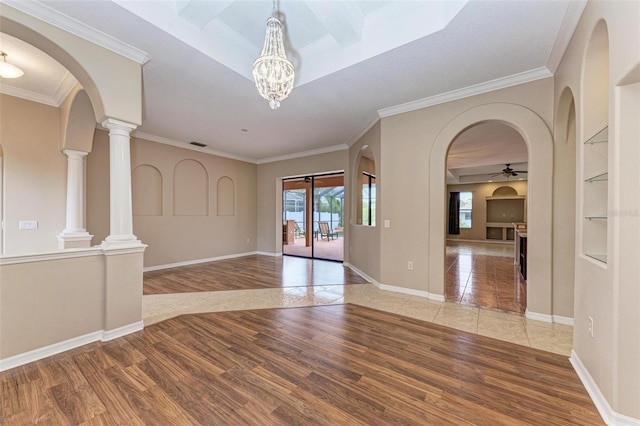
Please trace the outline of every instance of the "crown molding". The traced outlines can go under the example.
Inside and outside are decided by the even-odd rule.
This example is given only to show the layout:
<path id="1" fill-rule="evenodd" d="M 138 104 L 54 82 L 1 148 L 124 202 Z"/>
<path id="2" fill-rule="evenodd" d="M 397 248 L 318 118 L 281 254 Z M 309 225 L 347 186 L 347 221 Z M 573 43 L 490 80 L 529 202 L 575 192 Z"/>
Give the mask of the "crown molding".
<path id="1" fill-rule="evenodd" d="M 186 142 L 182 142 L 167 138 L 143 132 L 136 130 L 131 133 L 131 136 L 137 138 L 172 146 L 189 150 L 231 159 L 256 164 L 256 160 L 249 158 L 235 155 L 205 147 L 197 147 Z"/>
<path id="2" fill-rule="evenodd" d="M 68 96 L 72 90 L 78 82 L 74 76 L 69 72 L 67 71 L 64 77 L 58 86 L 53 96 L 54 101 L 56 102 L 56 106 L 60 106 Z"/>
<path id="3" fill-rule="evenodd" d="M 62 13 L 54 9 L 39 1 L 3 0 L 3 3 L 8 5 L 13 8 L 93 43 L 143 65 L 150 60 L 150 56 L 145 52 L 104 33 Z"/>
<path id="4" fill-rule="evenodd" d="M 551 50 L 547 63 L 547 67 L 554 75 L 569 44 L 582 15 L 587 3 L 587 0 L 575 0 L 569 2 L 558 33 Z"/>
<path id="5" fill-rule="evenodd" d="M 380 117 L 376 116 L 365 126 L 363 130 L 358 133 L 348 141 L 347 146 L 350 148 L 362 138 L 380 119 Z"/>
<path id="6" fill-rule="evenodd" d="M 474 85 L 433 96 L 382 109 L 378 110 L 378 114 L 382 118 L 400 114 L 432 106 L 457 100 L 497 90 L 550 77 L 553 75 L 546 67 L 541 67 L 536 69 Z"/>
<path id="7" fill-rule="evenodd" d="M 346 150 L 350 148 L 345 144 L 341 144 L 317 149 L 289 154 L 284 155 L 265 158 L 255 161 L 256 164 L 262 164 L 293 159 L 305 157 L 327 153 Z"/>
<path id="8" fill-rule="evenodd" d="M 46 105 L 54 107 L 60 107 L 56 100 L 51 96 L 45 95 L 31 91 L 27 90 L 4 84 L 0 84 L 0 93 L 11 96 Z"/>

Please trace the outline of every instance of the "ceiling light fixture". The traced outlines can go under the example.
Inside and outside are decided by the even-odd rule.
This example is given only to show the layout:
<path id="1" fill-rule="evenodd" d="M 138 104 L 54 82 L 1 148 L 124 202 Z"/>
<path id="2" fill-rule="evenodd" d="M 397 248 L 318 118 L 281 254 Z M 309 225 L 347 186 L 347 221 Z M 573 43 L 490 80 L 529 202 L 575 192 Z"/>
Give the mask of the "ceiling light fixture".
<path id="1" fill-rule="evenodd" d="M 281 101 L 287 98 L 292 89 L 295 76 L 295 72 L 294 65 L 287 58 L 283 42 L 283 32 L 281 22 L 275 17 L 276 13 L 276 5 L 274 0 L 272 16 L 267 19 L 267 24 L 265 40 L 261 55 L 253 62 L 253 74 L 256 86 L 261 96 L 270 102 L 269 104 L 272 109 L 278 109 Z"/>
<path id="2" fill-rule="evenodd" d="M 11 64 L 6 62 L 7 53 L 0 52 L 0 57 L 1 55 L 3 60 L 0 64 L 0 77 L 9 79 L 10 78 L 16 78 L 20 77 L 25 74 L 21 69 Z"/>

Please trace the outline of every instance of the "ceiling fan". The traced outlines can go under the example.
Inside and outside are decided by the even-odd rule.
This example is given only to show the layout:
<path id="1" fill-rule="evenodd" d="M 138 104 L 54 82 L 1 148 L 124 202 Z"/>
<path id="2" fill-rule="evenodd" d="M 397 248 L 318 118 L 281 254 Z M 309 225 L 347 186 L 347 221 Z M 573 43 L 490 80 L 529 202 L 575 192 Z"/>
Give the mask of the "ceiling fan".
<path id="1" fill-rule="evenodd" d="M 528 173 L 527 171 L 521 170 L 513 170 L 510 166 L 510 164 L 505 164 L 506 167 L 501 172 L 489 175 L 491 176 L 489 177 L 496 177 L 494 176 L 504 175 L 505 177 L 518 176 L 519 173 Z"/>

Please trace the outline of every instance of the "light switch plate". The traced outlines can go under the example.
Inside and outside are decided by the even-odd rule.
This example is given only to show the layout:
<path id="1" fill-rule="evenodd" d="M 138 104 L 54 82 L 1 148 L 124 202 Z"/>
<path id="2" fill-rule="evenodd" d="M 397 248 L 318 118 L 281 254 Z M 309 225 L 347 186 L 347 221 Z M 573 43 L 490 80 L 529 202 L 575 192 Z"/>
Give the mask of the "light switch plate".
<path id="1" fill-rule="evenodd" d="M 23 221 L 19 221 L 19 230 L 34 230 L 38 229 L 38 221 L 36 220 L 21 220 Z"/>

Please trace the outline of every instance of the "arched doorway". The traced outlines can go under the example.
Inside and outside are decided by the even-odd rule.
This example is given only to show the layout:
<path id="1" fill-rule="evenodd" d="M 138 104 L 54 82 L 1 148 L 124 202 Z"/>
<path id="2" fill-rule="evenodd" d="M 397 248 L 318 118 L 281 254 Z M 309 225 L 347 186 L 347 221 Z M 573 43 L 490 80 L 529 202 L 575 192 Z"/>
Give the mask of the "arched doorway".
<path id="1" fill-rule="evenodd" d="M 528 264 L 527 317 L 547 321 L 552 321 L 552 219 L 552 188 L 553 142 L 548 126 L 539 116 L 527 108 L 515 104 L 493 103 L 478 106 L 465 111 L 449 122 L 441 131 L 435 141 L 429 158 L 430 194 L 438 194 L 429 199 L 429 241 L 428 254 L 430 273 L 428 291 L 434 294 L 444 294 L 445 272 L 445 219 L 447 202 L 445 191 L 445 167 L 448 150 L 451 143 L 460 133 L 476 124 L 489 121 L 495 121 L 513 128 L 521 134 L 527 145 L 529 153 L 528 224 Z M 535 208 L 535 214 L 530 213 Z"/>
<path id="2" fill-rule="evenodd" d="M 445 300 L 453 303 L 524 314 L 526 307 L 526 262 L 521 262 L 520 252 L 524 252 L 526 237 L 526 220 L 528 152 L 525 141 L 516 129 L 496 121 L 487 121 L 472 126 L 461 132 L 450 145 L 447 157 L 447 169 L 446 186 L 448 203 L 446 247 L 446 273 Z"/>

